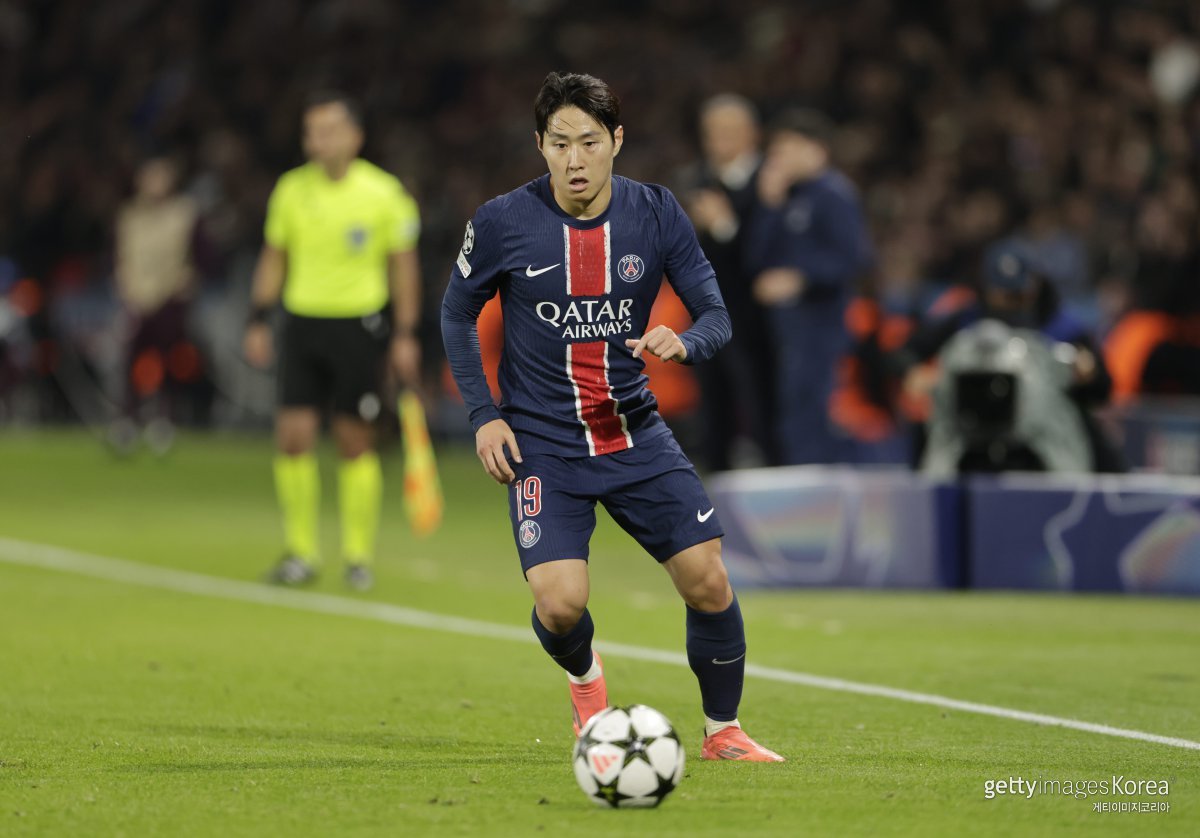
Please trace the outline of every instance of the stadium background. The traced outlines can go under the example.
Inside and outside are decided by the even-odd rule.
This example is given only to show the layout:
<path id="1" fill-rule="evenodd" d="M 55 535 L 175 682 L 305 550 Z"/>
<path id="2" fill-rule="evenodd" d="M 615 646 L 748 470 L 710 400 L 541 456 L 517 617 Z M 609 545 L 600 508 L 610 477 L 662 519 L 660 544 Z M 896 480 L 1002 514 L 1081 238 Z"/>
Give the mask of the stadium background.
<path id="1" fill-rule="evenodd" d="M 191 331 L 216 392 L 214 422 L 239 423 L 269 411 L 269 385 L 248 377 L 233 350 L 267 196 L 277 174 L 301 160 L 297 132 L 300 104 L 314 87 L 338 85 L 361 97 L 368 109 L 368 156 L 400 176 L 422 204 L 427 353 L 432 377 L 439 360 L 435 310 L 465 218 L 483 201 L 542 171 L 530 144 L 529 95 L 549 67 L 588 67 L 620 91 L 631 138 L 619 170 L 630 177 L 670 184 L 697 158 L 696 109 L 706 96 L 729 90 L 749 96 L 768 117 L 786 104 L 814 105 L 837 119 L 836 161 L 861 189 L 879 259 L 868 289 L 903 309 L 919 311 L 930 284 L 974 280 L 982 246 L 1006 234 L 1025 233 L 1053 255 L 1067 302 L 1103 336 L 1129 308 L 1182 313 L 1196 309 L 1196 152 L 1200 107 L 1194 94 L 1196 7 L 1186 3 L 1034 3 L 1002 0 L 969 4 L 809 3 L 618 3 L 587 10 L 556 2 L 466 3 L 6 3 L 0 29 L 4 67 L 0 89 L 0 293 L 5 301 L 6 346 L 0 401 L 11 420 L 73 419 L 50 376 L 65 352 L 78 349 L 111 394 L 120 386 L 120 317 L 110 289 L 113 223 L 140 161 L 150 154 L 177 155 L 184 167 L 184 187 L 200 203 L 199 294 Z"/>
<path id="2" fill-rule="evenodd" d="M 250 833 L 278 826 L 298 833 L 420 831 L 612 831 L 612 822 L 589 820 L 567 770 L 561 685 L 547 675 L 519 690 L 511 671 L 541 672 L 534 650 L 489 639 L 486 653 L 449 635 L 203 598 L 88 562 L 103 556 L 237 580 L 253 579 L 278 546 L 268 469 L 272 381 L 240 361 L 240 340 L 267 195 L 278 174 L 301 161 L 297 127 L 303 98 L 315 87 L 340 86 L 367 105 L 367 157 L 399 175 L 421 204 L 427 391 L 434 427 L 446 435 L 465 429 L 442 377 L 436 308 L 466 220 L 478 204 L 544 170 L 531 145 L 530 98 L 547 69 L 577 68 L 605 78 L 621 94 L 627 138 L 619 173 L 672 186 L 699 157 L 696 109 L 712 93 L 741 92 L 769 115 L 790 104 L 819 107 L 839 123 L 834 159 L 860 188 L 879 262 L 860 290 L 900 312 L 917 312 L 947 283 L 974 280 L 984 246 L 1014 232 L 1053 255 L 1066 304 L 1104 339 L 1131 312 L 1170 316 L 1187 344 L 1198 300 L 1200 101 L 1196 85 L 1200 7 L 1193 3 L 985 0 L 969 3 L 614 2 L 590 7 L 549 0 L 497 2 L 205 2 L 0 2 L 0 554 L 4 720 L 0 728 L 0 833 Z M 748 629 L 762 664 L 1198 740 L 1195 602 L 1075 596 L 873 594 L 801 591 L 746 595 Z M 749 684 L 748 702 L 781 751 L 799 756 L 784 774 L 727 777 L 696 767 L 654 828 L 703 832 L 730 812 L 763 833 L 897 831 L 1123 829 L 1074 800 L 983 807 L 983 780 L 1015 775 L 1101 777 L 1114 770 L 1172 777 L 1174 810 L 1154 827 L 1184 832 L 1197 813 L 1199 776 L 1186 750 L 766 681 Z M 165 457 L 114 458 L 104 445 L 121 400 L 127 323 L 112 288 L 113 224 L 141 159 L 172 154 L 201 213 L 196 253 L 200 274 L 187 332 L 185 433 Z M 448 522 L 431 540 L 414 542 L 394 503 L 384 527 L 378 601 L 516 626 L 528 610 L 498 502 L 463 445 L 442 447 Z M 607 521 L 598 535 L 595 603 L 612 641 L 670 648 L 679 620 L 655 572 Z M 1200 473 L 1196 410 L 1186 392 L 1139 400 L 1136 368 L 1125 373 L 1117 427 L 1151 436 L 1141 467 Z M 688 673 L 612 655 L 621 700 L 644 700 L 695 726 Z M 44 545 L 76 550 L 80 572 Z M 681 427 L 704 420 L 692 410 L 674 417 Z M 384 467 L 397 486 L 401 467 L 393 455 Z M 415 687 L 396 670 L 426 674 Z"/>

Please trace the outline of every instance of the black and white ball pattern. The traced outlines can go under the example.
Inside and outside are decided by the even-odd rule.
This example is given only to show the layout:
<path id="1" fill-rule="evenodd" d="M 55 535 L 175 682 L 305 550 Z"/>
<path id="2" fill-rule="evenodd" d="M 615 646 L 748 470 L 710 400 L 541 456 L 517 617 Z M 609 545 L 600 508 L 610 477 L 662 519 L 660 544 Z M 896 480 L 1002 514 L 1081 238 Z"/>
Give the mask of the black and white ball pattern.
<path id="1" fill-rule="evenodd" d="M 677 786 L 684 773 L 685 753 L 677 735 L 668 719 L 658 711 L 644 705 L 636 704 L 625 707 L 610 707 L 592 717 L 582 730 L 574 748 L 573 765 L 576 778 L 582 790 L 598 805 L 618 808 L 655 807 Z"/>

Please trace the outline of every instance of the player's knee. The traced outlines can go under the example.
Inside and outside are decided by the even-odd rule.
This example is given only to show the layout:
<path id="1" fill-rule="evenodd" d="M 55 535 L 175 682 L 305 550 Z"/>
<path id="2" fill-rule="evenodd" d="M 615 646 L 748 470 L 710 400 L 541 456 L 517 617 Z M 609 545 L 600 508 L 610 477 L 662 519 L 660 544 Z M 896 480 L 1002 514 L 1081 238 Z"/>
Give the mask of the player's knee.
<path id="1" fill-rule="evenodd" d="M 360 440 L 349 441 L 341 440 L 336 445 L 339 458 L 347 461 L 354 460 L 367 453 L 372 449 L 368 441 Z"/>
<path id="2" fill-rule="evenodd" d="M 303 434 L 294 434 L 280 433 L 277 439 L 277 445 L 279 452 L 288 457 L 294 457 L 310 452 L 316 441 Z"/>
<path id="3" fill-rule="evenodd" d="M 275 431 L 277 450 L 287 456 L 296 456 L 307 453 L 315 447 L 318 429 L 319 420 L 315 412 L 298 409 L 285 409 L 277 416 Z"/>
<path id="4" fill-rule="evenodd" d="M 685 601 L 693 609 L 706 612 L 717 612 L 725 610 L 732 600 L 732 592 L 725 567 L 719 559 L 708 562 L 702 572 L 698 574 L 683 593 Z"/>
<path id="5" fill-rule="evenodd" d="M 547 629 L 556 634 L 563 634 L 571 630 L 580 620 L 586 607 L 586 602 L 573 597 L 569 597 L 558 595 L 550 595 L 539 598 L 536 603 L 538 618 Z"/>
<path id="6" fill-rule="evenodd" d="M 345 460 L 352 460 L 372 450 L 373 442 L 370 425 L 340 417 L 334 421 L 334 438 L 339 457 Z"/>

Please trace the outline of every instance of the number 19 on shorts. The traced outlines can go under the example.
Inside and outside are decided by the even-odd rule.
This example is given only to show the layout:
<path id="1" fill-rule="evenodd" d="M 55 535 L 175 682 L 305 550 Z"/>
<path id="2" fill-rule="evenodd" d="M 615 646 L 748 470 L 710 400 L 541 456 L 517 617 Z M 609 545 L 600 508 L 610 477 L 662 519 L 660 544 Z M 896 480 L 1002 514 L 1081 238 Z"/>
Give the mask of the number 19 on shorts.
<path id="1" fill-rule="evenodd" d="M 541 510 L 541 479 L 535 476 L 531 476 L 517 482 L 515 489 L 517 493 L 517 507 L 518 521 L 537 516 Z"/>

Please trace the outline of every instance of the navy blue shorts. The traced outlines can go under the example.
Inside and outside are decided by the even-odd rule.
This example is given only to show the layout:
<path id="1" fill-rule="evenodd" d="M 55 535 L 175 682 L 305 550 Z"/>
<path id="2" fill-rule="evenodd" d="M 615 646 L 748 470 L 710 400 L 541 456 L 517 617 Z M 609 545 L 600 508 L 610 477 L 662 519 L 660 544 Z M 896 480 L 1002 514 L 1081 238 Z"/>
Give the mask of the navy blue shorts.
<path id="1" fill-rule="evenodd" d="M 524 455 L 524 463 L 512 463 L 518 479 L 509 489 L 510 517 L 523 571 L 545 562 L 564 559 L 588 559 L 590 539 L 596 525 L 595 504 L 599 501 L 614 520 L 660 563 L 685 549 L 723 535 L 722 528 L 699 477 L 671 434 L 664 434 L 623 451 L 592 457 L 567 458 L 543 454 Z"/>

